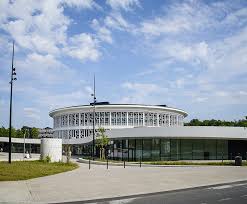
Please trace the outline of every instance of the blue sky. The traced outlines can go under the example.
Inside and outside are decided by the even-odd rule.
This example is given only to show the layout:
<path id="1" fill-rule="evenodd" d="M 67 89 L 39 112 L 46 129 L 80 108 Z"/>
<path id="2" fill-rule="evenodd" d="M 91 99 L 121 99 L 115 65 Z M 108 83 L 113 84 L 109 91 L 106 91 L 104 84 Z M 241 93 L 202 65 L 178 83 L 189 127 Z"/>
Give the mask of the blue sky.
<path id="1" fill-rule="evenodd" d="M 93 74 L 96 73 L 97 97 L 98 101 L 109 101 L 113 103 L 129 103 L 162 104 L 183 109 L 189 113 L 188 120 L 193 118 L 234 120 L 243 118 L 247 113 L 247 10 L 247 0 L 213 1 L 189 0 L 185 1 L 113 0 L 100 1 L 86 0 L 54 0 L 32 1 L 24 0 L 14 1 L 1 0 L 0 6 L 0 125 L 8 127 L 9 107 L 9 84 L 11 61 L 11 42 L 15 39 L 16 47 L 15 65 L 18 79 L 14 84 L 13 113 L 13 126 L 18 127 L 25 125 L 41 127 L 52 126 L 52 121 L 48 114 L 51 109 L 66 106 L 88 104 L 92 99 L 90 95 L 92 91 Z"/>

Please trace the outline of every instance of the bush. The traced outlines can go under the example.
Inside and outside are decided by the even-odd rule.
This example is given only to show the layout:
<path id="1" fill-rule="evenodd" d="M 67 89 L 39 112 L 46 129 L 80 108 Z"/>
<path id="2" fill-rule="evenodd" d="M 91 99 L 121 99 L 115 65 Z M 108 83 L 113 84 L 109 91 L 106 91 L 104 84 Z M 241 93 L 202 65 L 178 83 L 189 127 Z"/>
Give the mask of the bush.
<path id="1" fill-rule="evenodd" d="M 51 157 L 48 155 L 47 155 L 44 160 L 44 162 L 50 163 L 51 161 Z"/>

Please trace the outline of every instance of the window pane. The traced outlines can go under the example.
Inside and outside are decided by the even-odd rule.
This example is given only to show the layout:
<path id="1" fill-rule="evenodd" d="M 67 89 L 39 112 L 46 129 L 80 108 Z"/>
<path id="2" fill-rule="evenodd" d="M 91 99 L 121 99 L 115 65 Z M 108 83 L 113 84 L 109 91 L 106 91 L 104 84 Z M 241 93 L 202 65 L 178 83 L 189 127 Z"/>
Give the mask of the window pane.
<path id="1" fill-rule="evenodd" d="M 207 160 L 212 160 L 216 159 L 216 140 L 205 140 L 204 147 L 204 159 Z"/>
<path id="2" fill-rule="evenodd" d="M 192 158 L 192 140 L 186 140 L 188 139 L 184 140 L 182 138 L 181 143 L 181 159 L 187 160 L 191 160 Z"/>
<path id="3" fill-rule="evenodd" d="M 193 159 L 196 160 L 200 160 L 204 159 L 204 144 L 203 142 L 205 141 L 201 140 L 193 140 Z"/>
<path id="4" fill-rule="evenodd" d="M 160 139 L 152 139 L 152 160 L 160 160 Z"/>
<path id="5" fill-rule="evenodd" d="M 151 160 L 151 153 L 152 143 L 152 139 L 143 139 L 143 160 Z"/>
<path id="6" fill-rule="evenodd" d="M 170 148 L 170 140 L 168 139 L 161 139 L 161 160 L 170 160 L 171 149 Z"/>
<path id="7" fill-rule="evenodd" d="M 136 139 L 136 159 L 139 160 L 140 160 L 141 157 L 142 159 L 142 139 Z"/>
<path id="8" fill-rule="evenodd" d="M 178 139 L 171 139 L 171 160 L 179 160 L 180 158 L 180 140 Z"/>

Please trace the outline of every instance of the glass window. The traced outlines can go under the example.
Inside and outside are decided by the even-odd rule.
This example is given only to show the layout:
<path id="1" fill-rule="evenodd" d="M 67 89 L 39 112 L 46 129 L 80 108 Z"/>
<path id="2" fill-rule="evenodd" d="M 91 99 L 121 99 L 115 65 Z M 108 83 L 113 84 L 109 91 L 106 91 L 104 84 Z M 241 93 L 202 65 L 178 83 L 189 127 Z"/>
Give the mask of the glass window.
<path id="1" fill-rule="evenodd" d="M 105 116 L 104 118 L 104 112 L 100 112 L 100 126 L 104 126 L 105 125 L 104 120 Z"/>
<path id="2" fill-rule="evenodd" d="M 127 113 L 126 112 L 122 112 L 122 124 L 123 126 L 127 125 Z"/>
<path id="3" fill-rule="evenodd" d="M 128 142 L 128 148 L 129 146 L 128 151 L 129 151 L 128 155 L 129 153 L 128 157 L 129 161 L 135 161 L 136 160 L 135 155 L 135 148 L 136 150 L 135 145 L 135 140 L 133 139 L 129 139 Z"/>
<path id="4" fill-rule="evenodd" d="M 149 126 L 153 126 L 154 124 L 154 114 L 153 113 L 149 113 Z"/>
<path id="5" fill-rule="evenodd" d="M 178 139 L 171 139 L 171 160 L 180 160 L 180 140 Z"/>
<path id="6" fill-rule="evenodd" d="M 75 116 L 75 125 L 78 126 L 79 126 L 79 113 L 76 113 Z"/>
<path id="7" fill-rule="evenodd" d="M 207 160 L 215 160 L 216 158 L 216 140 L 205 140 L 204 143 L 204 159 Z"/>
<path id="8" fill-rule="evenodd" d="M 204 140 L 193 140 L 193 147 L 192 145 L 193 149 L 193 155 L 192 155 L 194 160 L 200 160 L 204 159 Z"/>
<path id="9" fill-rule="evenodd" d="M 105 112 L 105 125 L 110 125 L 109 121 L 110 123 L 110 113 L 109 112 Z"/>
<path id="10" fill-rule="evenodd" d="M 157 115 L 158 114 L 154 113 L 154 119 L 153 123 L 154 121 L 153 125 L 156 126 L 157 126 L 157 121 L 158 123 L 157 119 Z"/>
<path id="11" fill-rule="evenodd" d="M 82 126 L 84 126 L 84 113 L 81 113 L 80 124 Z"/>
<path id="12" fill-rule="evenodd" d="M 223 159 L 228 159 L 228 141 L 226 140 L 217 140 L 217 159 L 222 159 L 223 156 Z"/>
<path id="13" fill-rule="evenodd" d="M 116 125 L 116 112 L 112 112 L 111 115 L 111 125 Z"/>
<path id="14" fill-rule="evenodd" d="M 117 125 L 120 126 L 121 124 L 121 112 L 117 112 Z"/>
<path id="15" fill-rule="evenodd" d="M 152 139 L 152 160 L 160 160 L 160 139 Z"/>
<path id="16" fill-rule="evenodd" d="M 184 139 L 182 139 L 181 142 L 181 159 L 186 160 L 192 160 L 192 140 Z"/>
<path id="17" fill-rule="evenodd" d="M 143 113 L 139 113 L 139 126 L 143 126 Z"/>
<path id="18" fill-rule="evenodd" d="M 152 159 L 151 156 L 152 140 L 152 139 L 143 139 L 143 160 L 150 160 Z"/>
<path id="19" fill-rule="evenodd" d="M 126 160 L 128 159 L 128 140 L 126 139 L 127 140 L 122 140 L 122 149 L 123 153 L 122 151 L 123 156 L 123 159 Z"/>
<path id="20" fill-rule="evenodd" d="M 140 160 L 140 157 L 142 160 L 142 139 L 136 139 L 136 159 L 139 160 Z"/>
<path id="21" fill-rule="evenodd" d="M 170 139 L 161 139 L 161 160 L 170 160 L 170 155 L 171 151 L 170 146 Z"/>
<path id="22" fill-rule="evenodd" d="M 89 113 L 89 124 L 87 125 L 92 126 L 93 124 L 93 113 Z"/>
<path id="23" fill-rule="evenodd" d="M 145 113 L 145 126 L 149 126 L 149 114 L 147 113 Z"/>
<path id="24" fill-rule="evenodd" d="M 138 113 L 136 111 L 134 114 L 134 126 L 138 126 Z"/>
<path id="25" fill-rule="evenodd" d="M 128 114 L 128 124 L 129 126 L 133 126 L 134 125 L 133 114 L 134 113 L 130 112 Z"/>

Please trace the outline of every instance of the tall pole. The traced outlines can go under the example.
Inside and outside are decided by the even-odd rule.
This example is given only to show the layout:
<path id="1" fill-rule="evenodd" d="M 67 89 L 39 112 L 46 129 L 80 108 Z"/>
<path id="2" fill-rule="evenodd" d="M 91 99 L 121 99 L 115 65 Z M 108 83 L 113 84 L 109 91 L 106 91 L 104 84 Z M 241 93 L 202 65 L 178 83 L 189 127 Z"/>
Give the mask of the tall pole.
<path id="1" fill-rule="evenodd" d="M 95 74 L 94 76 L 94 86 L 93 101 L 93 144 L 92 157 L 94 161 L 95 151 L 95 105 L 96 101 L 95 88 Z"/>
<path id="2" fill-rule="evenodd" d="M 14 40 L 13 42 L 12 58 L 11 76 L 11 80 L 10 83 L 11 87 L 10 96 L 10 108 L 9 123 L 9 157 L 8 162 L 11 163 L 11 150 L 12 144 L 11 139 L 11 135 L 12 119 L 12 98 L 13 84 L 13 80 L 16 80 L 16 78 L 12 76 L 16 75 L 14 65 Z"/>
<path id="3" fill-rule="evenodd" d="M 25 140 L 26 132 L 26 128 L 24 131 L 24 142 L 23 153 L 23 157 L 25 160 Z"/>

